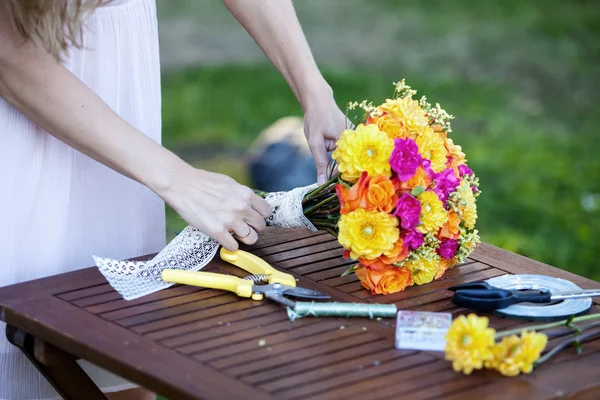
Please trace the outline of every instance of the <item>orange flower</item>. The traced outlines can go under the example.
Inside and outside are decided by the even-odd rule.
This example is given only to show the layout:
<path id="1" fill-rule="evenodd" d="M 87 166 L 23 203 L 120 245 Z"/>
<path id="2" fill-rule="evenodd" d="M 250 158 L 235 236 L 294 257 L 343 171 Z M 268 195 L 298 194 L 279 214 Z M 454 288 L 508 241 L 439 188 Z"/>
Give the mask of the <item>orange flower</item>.
<path id="1" fill-rule="evenodd" d="M 391 114 L 384 113 L 380 116 L 375 118 L 371 117 L 367 117 L 366 123 L 367 125 L 372 124 L 376 124 L 379 130 L 386 133 L 389 137 L 393 139 L 398 138 L 404 138 L 409 137 L 402 122 L 400 119 Z"/>
<path id="2" fill-rule="evenodd" d="M 388 266 L 387 268 L 381 271 L 376 271 L 365 268 L 358 268 L 355 272 L 361 283 L 366 289 L 370 290 L 372 294 L 384 294 L 384 295 L 403 291 L 408 286 L 412 284 L 409 271 L 404 268 L 400 268 L 392 266 Z"/>
<path id="3" fill-rule="evenodd" d="M 444 259 L 442 258 L 439 263 L 439 266 L 438 271 L 435 277 L 434 276 L 434 280 L 436 280 L 440 278 L 444 275 L 447 270 L 453 267 L 457 264 L 457 260 L 454 258 L 450 260 Z"/>
<path id="4" fill-rule="evenodd" d="M 459 174 L 458 166 L 466 163 L 465 155 L 462 151 L 462 147 L 453 143 L 452 139 L 446 137 L 445 142 L 445 146 L 447 150 L 448 154 L 446 166 L 454 169 L 456 175 L 460 178 L 460 172 Z"/>
<path id="5" fill-rule="evenodd" d="M 460 216 L 453 210 L 449 210 L 448 215 L 448 219 L 445 224 L 441 227 L 439 234 L 439 238 L 458 239 L 460 235 L 460 231 L 459 227 L 461 220 Z"/>
<path id="6" fill-rule="evenodd" d="M 385 269 L 390 265 L 404 260 L 408 255 L 410 250 L 409 250 L 408 246 L 405 246 L 402 238 L 399 238 L 395 244 L 391 251 L 385 253 L 379 257 L 373 260 L 369 260 L 364 258 L 361 258 L 357 261 L 367 269 L 377 271 L 381 271 Z"/>
<path id="7" fill-rule="evenodd" d="M 342 185 L 337 185 L 336 189 L 341 206 L 341 214 L 346 214 L 360 208 L 372 211 L 379 211 L 389 213 L 393 210 L 398 200 L 397 191 L 398 185 L 396 180 L 391 180 L 384 176 L 379 176 L 371 177 L 364 171 L 359 180 L 348 190 Z"/>
<path id="8" fill-rule="evenodd" d="M 428 173 L 421 167 L 418 167 L 416 172 L 414 176 L 409 180 L 404 182 L 400 182 L 400 190 L 410 191 L 416 187 L 419 186 L 426 188 L 431 184 L 432 180 Z"/>

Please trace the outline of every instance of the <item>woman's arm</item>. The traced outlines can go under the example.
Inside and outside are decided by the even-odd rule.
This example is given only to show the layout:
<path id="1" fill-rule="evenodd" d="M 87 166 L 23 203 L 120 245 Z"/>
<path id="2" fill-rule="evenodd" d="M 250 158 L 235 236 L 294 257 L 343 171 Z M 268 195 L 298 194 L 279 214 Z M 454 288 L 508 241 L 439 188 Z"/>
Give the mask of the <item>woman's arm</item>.
<path id="1" fill-rule="evenodd" d="M 321 74 L 315 62 L 300 25 L 291 0 L 222 0 L 230 11 L 255 40 L 269 59 L 283 76 L 298 100 L 305 115 L 305 133 L 316 163 L 320 182 L 324 182 L 328 159 L 327 150 L 333 150 L 340 133 L 347 127 L 347 120 L 334 101 L 332 90 Z"/>
<path id="2" fill-rule="evenodd" d="M 233 250 L 237 248 L 237 243 L 230 234 L 230 229 L 241 237 L 249 233 L 245 222 L 259 230 L 264 228 L 264 218 L 271 212 L 268 204 L 249 189 L 222 175 L 194 169 L 175 155 L 137 130 L 120 117 L 86 86 L 50 55 L 30 42 L 24 42 L 13 29 L 6 8 L 0 4 L 0 95 L 33 122 L 60 140 L 113 169 L 147 186 L 172 206 L 186 221 L 218 240 L 226 247 Z M 256 241 L 255 233 L 243 241 Z M 236 192 L 242 200 L 235 199 Z"/>

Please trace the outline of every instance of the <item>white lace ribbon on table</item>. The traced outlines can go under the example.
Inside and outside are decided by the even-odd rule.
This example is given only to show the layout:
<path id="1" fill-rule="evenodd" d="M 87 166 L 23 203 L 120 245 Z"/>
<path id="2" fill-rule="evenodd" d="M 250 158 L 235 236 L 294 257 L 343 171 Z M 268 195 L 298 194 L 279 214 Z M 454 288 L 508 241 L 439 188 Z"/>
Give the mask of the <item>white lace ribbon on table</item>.
<path id="1" fill-rule="evenodd" d="M 163 269 L 174 269 L 194 271 L 200 270 L 212 260 L 217 252 L 219 245 L 216 241 L 196 228 L 188 226 L 180 233 L 159 253 L 152 259 L 148 261 L 125 261 L 93 256 L 95 263 L 110 285 L 126 300 L 132 300 L 172 286 L 173 284 L 162 280 L 161 276 Z M 305 227 L 313 231 L 317 231 L 313 224 L 303 215 L 302 201 L 307 193 L 316 188 L 317 184 L 294 189 L 288 192 L 275 192 L 267 195 L 266 200 L 272 207 L 273 213 L 267 221 L 267 225 L 288 228 Z"/>

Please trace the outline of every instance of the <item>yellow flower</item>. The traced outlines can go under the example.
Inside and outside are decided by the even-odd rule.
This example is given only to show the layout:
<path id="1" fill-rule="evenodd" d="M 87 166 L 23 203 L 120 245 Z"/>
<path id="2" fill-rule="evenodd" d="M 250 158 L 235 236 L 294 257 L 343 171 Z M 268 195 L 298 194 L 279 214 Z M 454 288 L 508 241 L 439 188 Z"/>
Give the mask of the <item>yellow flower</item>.
<path id="1" fill-rule="evenodd" d="M 523 331 L 520 337 L 513 335 L 503 338 L 501 342 L 495 345 L 493 349 L 494 356 L 493 360 L 488 361 L 484 364 L 488 368 L 495 369 L 505 376 L 516 376 L 521 373 L 530 373 L 533 369 L 533 365 L 539 358 L 546 345 L 548 340 L 546 334 L 540 333 Z"/>
<path id="2" fill-rule="evenodd" d="M 370 123 L 377 123 L 380 129 L 387 133 L 390 138 L 409 138 L 414 139 L 422 134 L 429 126 L 429 121 L 424 110 L 420 106 L 418 101 L 414 100 L 409 96 L 396 99 L 387 99 L 386 102 L 378 107 L 381 116 L 373 119 Z"/>
<path id="3" fill-rule="evenodd" d="M 462 219 L 466 228 L 473 229 L 475 226 L 477 218 L 477 212 L 476 201 L 471 188 L 466 184 L 461 184 L 458 189 L 461 197 L 465 201 L 465 205 L 459 205 L 458 208 Z"/>
<path id="4" fill-rule="evenodd" d="M 422 135 L 416 138 L 415 141 L 419 148 L 419 153 L 425 158 L 431 160 L 431 168 L 436 172 L 440 172 L 445 169 L 447 160 L 447 152 L 444 141 L 440 135 L 431 128 L 429 128 L 424 131 Z"/>
<path id="5" fill-rule="evenodd" d="M 495 330 L 488 327 L 488 318 L 471 314 L 467 317 L 461 315 L 453 321 L 446 335 L 446 339 L 445 356 L 446 360 L 453 361 L 453 369 L 458 372 L 461 371 L 468 375 L 475 369 L 479 369 L 483 368 L 485 362 L 494 359 L 493 351 Z"/>
<path id="6" fill-rule="evenodd" d="M 358 209 L 347 214 L 341 216 L 338 224 L 339 230 L 338 240 L 346 249 L 350 250 L 350 255 L 353 259 L 357 259 L 361 257 L 371 260 L 379 258 L 383 253 L 391 251 L 395 244 L 399 238 L 398 219 L 389 214 L 382 212 L 370 211 L 363 209 Z"/>
<path id="7" fill-rule="evenodd" d="M 420 221 L 423 223 L 416 228 L 422 233 L 437 233 L 440 228 L 445 224 L 448 218 L 448 213 L 444 208 L 442 203 L 434 192 L 426 191 L 417 196 L 421 204 L 421 210 Z"/>
<path id="8" fill-rule="evenodd" d="M 421 257 L 416 258 L 418 259 L 409 259 L 403 266 L 410 271 L 413 282 L 418 285 L 421 285 L 432 282 L 435 277 L 439 269 L 439 259 L 428 259 Z"/>
<path id="9" fill-rule="evenodd" d="M 453 140 L 449 138 L 446 138 L 446 146 L 448 150 L 450 156 L 457 161 L 458 165 L 466 163 L 465 154 L 462 150 L 462 146 L 454 144 Z"/>
<path id="10" fill-rule="evenodd" d="M 362 172 L 366 171 L 371 176 L 379 175 L 387 177 L 391 177 L 391 172 L 389 160 L 394 147 L 393 140 L 387 137 L 385 133 L 378 130 L 377 126 L 373 125 L 366 126 L 361 124 L 354 130 L 346 130 L 342 132 L 340 138 L 337 142 L 337 147 L 331 157 L 338 162 L 338 169 L 342 174 L 342 178 L 347 181 L 354 183 L 358 180 Z"/>

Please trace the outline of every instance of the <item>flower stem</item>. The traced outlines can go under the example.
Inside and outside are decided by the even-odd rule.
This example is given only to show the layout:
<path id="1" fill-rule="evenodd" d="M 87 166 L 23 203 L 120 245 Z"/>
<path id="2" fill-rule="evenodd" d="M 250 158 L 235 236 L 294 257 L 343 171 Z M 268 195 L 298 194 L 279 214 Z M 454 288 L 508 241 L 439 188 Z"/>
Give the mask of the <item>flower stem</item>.
<path id="1" fill-rule="evenodd" d="M 562 320 L 557 322 L 547 324 L 531 326 L 532 327 L 519 328 L 502 332 L 497 332 L 494 339 L 497 339 L 514 334 L 520 334 L 523 330 L 532 331 L 540 331 L 542 330 L 560 326 L 565 325 L 570 321 L 568 320 Z M 594 314 L 573 318 L 570 322 L 572 323 L 590 320 L 596 319 L 600 318 L 600 313 L 596 313 L 598 314 Z"/>
<path id="2" fill-rule="evenodd" d="M 580 333 L 584 331 L 599 327 L 600 327 L 600 321 L 589 324 L 571 328 L 567 327 L 550 331 L 545 333 L 549 340 L 551 339 L 563 336 L 567 336 Z"/>
<path id="3" fill-rule="evenodd" d="M 330 185 L 338 180 L 340 176 L 340 174 L 335 174 L 337 175 L 332 176 L 329 180 L 320 186 L 311 191 L 305 195 L 305 197 L 303 201 L 303 205 L 312 196 L 317 193 L 319 193 Z"/>
<path id="4" fill-rule="evenodd" d="M 586 341 L 600 336 L 600 330 L 595 331 L 582 335 L 578 335 L 573 338 L 568 339 L 564 341 L 545 354 L 545 355 L 539 358 L 535 365 L 538 366 L 545 362 L 562 350 L 572 344 L 578 345 Z"/>
<path id="5" fill-rule="evenodd" d="M 335 194 L 325 199 L 313 206 L 308 208 L 303 213 L 307 216 L 316 211 L 322 206 L 337 198 L 337 194 Z"/>

